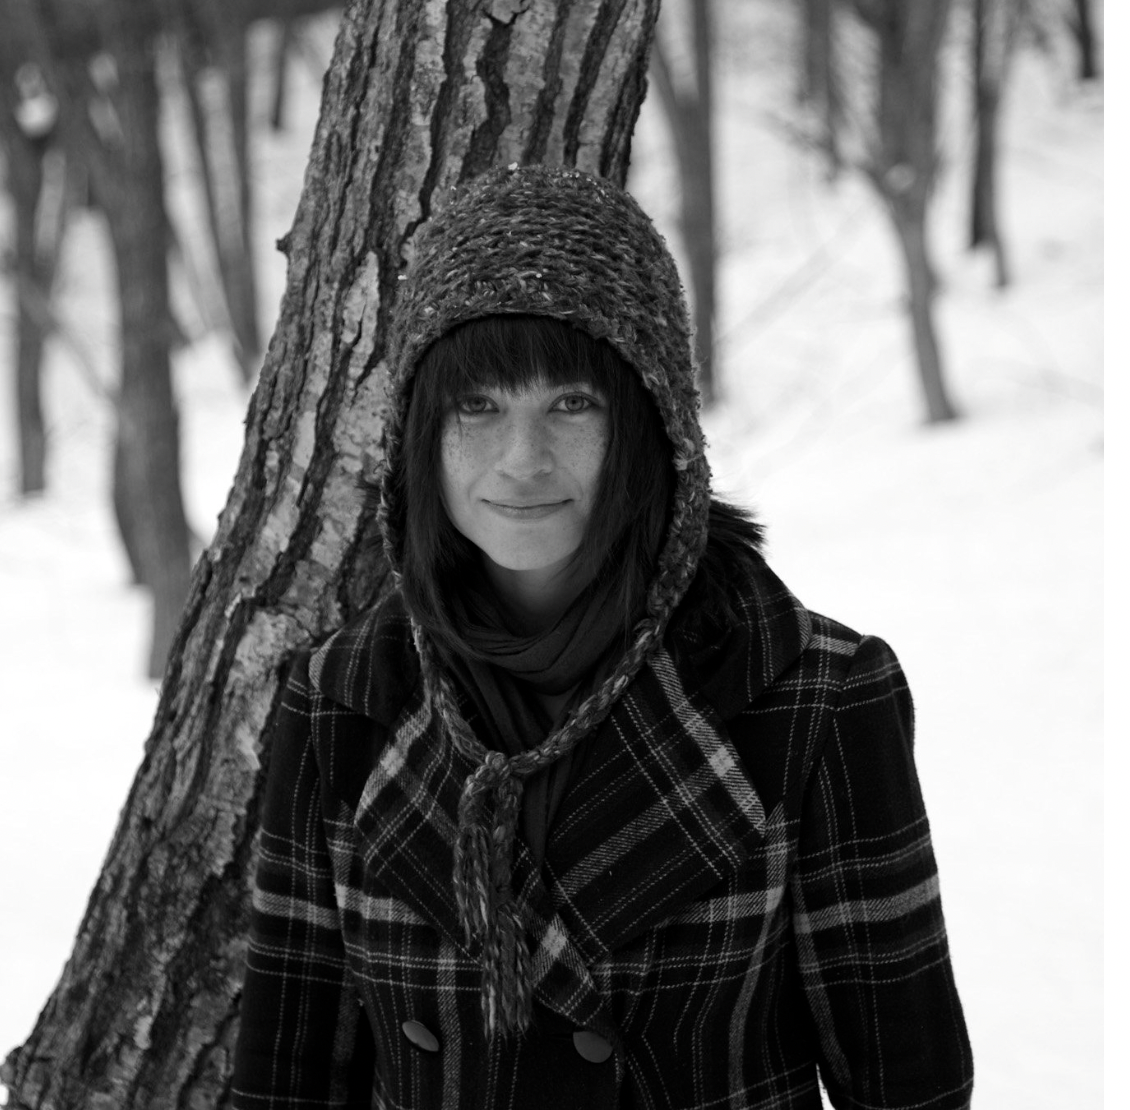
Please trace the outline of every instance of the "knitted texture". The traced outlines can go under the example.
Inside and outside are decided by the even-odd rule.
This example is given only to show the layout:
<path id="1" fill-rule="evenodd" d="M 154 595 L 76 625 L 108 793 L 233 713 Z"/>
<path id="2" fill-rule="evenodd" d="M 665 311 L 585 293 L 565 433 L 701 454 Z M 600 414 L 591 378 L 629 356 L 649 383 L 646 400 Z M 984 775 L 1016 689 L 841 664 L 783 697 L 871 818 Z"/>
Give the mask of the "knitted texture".
<path id="1" fill-rule="evenodd" d="M 413 374 L 428 345 L 459 324 L 490 315 L 523 314 L 556 317 L 608 342 L 638 375 L 655 402 L 670 442 L 676 478 L 670 524 L 632 644 L 606 681 L 539 745 L 511 758 L 485 748 L 462 717 L 453 688 L 426 633 L 413 626 L 428 702 L 454 745 L 478 766 L 465 782 L 455 851 L 454 894 L 467 939 L 481 953 L 484 1022 L 489 1035 L 525 1030 L 531 1016 L 532 992 L 522 912 L 511 890 L 510 871 L 524 779 L 565 755 L 603 720 L 648 657 L 660 645 L 667 622 L 691 582 L 706 541 L 710 493 L 684 294 L 667 245 L 635 201 L 612 183 L 577 170 L 545 167 L 494 170 L 450 194 L 422 229 L 393 310 L 380 462 L 378 516 L 391 569 L 397 577 L 403 562 L 402 506 L 394 505 L 390 478 L 402 465 L 403 439 Z"/>

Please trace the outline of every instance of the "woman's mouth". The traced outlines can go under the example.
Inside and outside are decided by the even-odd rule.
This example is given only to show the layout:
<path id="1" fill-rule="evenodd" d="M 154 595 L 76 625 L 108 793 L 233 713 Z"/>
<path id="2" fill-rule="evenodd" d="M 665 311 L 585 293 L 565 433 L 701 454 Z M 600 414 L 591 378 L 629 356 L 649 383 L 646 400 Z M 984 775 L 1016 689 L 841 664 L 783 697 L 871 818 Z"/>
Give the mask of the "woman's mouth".
<path id="1" fill-rule="evenodd" d="M 486 500 L 485 504 L 501 515 L 513 520 L 536 520 L 552 515 L 568 504 L 568 500 L 553 501 L 533 503 L 509 503 Z"/>

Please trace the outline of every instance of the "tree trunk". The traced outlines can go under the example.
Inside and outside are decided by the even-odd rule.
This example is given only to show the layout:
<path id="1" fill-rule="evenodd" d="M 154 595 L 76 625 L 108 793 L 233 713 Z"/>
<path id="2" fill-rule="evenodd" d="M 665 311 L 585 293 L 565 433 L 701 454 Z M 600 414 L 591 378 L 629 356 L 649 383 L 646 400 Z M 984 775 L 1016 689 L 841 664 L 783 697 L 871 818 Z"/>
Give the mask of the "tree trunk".
<path id="1" fill-rule="evenodd" d="M 486 6 L 479 0 L 353 0 L 338 36 L 297 218 L 284 243 L 290 262 L 284 304 L 247 417 L 247 438 L 237 477 L 211 547 L 196 568 L 143 760 L 63 976 L 26 1044 L 6 1060 L 0 1074 L 11 1090 L 9 1107 L 148 1110 L 226 1106 L 245 946 L 250 862 L 269 744 L 266 739 L 285 663 L 294 650 L 323 637 L 375 598 L 386 575 L 356 481 L 378 436 L 387 322 L 400 271 L 435 193 L 496 163 L 572 163 L 623 182 L 644 82 L 656 0 L 498 0 Z"/>
<path id="2" fill-rule="evenodd" d="M 933 302 L 937 286 L 929 256 L 925 228 L 925 211 L 916 211 L 913 203 L 896 202 L 892 207 L 892 214 L 907 273 L 908 302 L 912 336 L 925 404 L 928 423 L 937 423 L 954 419 L 957 413 L 949 397 L 944 378 L 942 358 L 934 324 Z"/>
<path id="3" fill-rule="evenodd" d="M 839 147 L 839 128 L 842 111 L 835 69 L 835 56 L 833 32 L 833 0 L 803 0 L 802 51 L 803 55 L 801 97 L 819 117 L 818 143 L 826 159 L 828 180 L 834 180 L 842 168 L 842 158 Z"/>
<path id="4" fill-rule="evenodd" d="M 1098 61 L 1098 52 L 1094 24 L 1091 11 L 1091 0 L 1074 0 L 1074 10 L 1069 20 L 1079 51 L 1079 59 L 1078 74 L 1081 81 L 1093 80 L 1099 76 L 1100 68 Z"/>
<path id="5" fill-rule="evenodd" d="M 927 247 L 927 215 L 937 171 L 936 124 L 938 56 L 950 8 L 949 0 L 854 0 L 858 13 L 875 37 L 878 63 L 873 160 L 869 168 L 870 176 L 887 209 L 907 267 L 908 298 L 917 363 L 930 423 L 955 418 L 956 410 L 949 398 L 933 322 L 933 298 L 937 286 Z"/>
<path id="6" fill-rule="evenodd" d="M 239 357 L 250 382 L 262 358 L 262 340 L 258 317 L 258 285 L 254 260 L 253 209 L 250 173 L 248 39 L 247 24 L 227 0 L 210 0 L 213 22 L 220 35 L 218 55 L 226 85 L 231 132 L 230 146 L 231 154 L 230 166 L 224 181 L 229 195 L 226 201 L 234 213 L 232 242 L 227 248 L 236 254 L 230 264 L 234 274 L 228 298 Z"/>
<path id="7" fill-rule="evenodd" d="M 1016 0 L 973 0 L 973 65 L 975 148 L 970 217 L 970 248 L 987 247 L 993 252 L 997 288 L 1004 288 L 1010 283 L 1010 273 L 998 216 L 997 167 L 998 163 L 1000 107 L 1015 35 L 1017 15 Z"/>
<path id="8" fill-rule="evenodd" d="M 118 87 L 115 102 L 121 124 L 117 174 L 104 200 L 117 271 L 120 314 L 121 371 L 114 477 L 114 505 L 129 505 L 129 513 L 118 520 L 132 531 L 122 536 L 128 552 L 136 554 L 142 580 L 152 594 L 153 614 L 148 670 L 150 677 L 161 676 L 188 590 L 190 570 L 189 539 L 180 484 L 179 425 L 171 378 L 167 224 L 164 203 L 164 173 L 159 141 L 159 103 L 155 73 L 156 39 L 147 0 L 113 0 L 106 39 L 117 63 Z"/>
<path id="9" fill-rule="evenodd" d="M 179 485 L 179 442 L 170 375 L 169 345 L 172 327 L 168 296 L 167 253 L 169 238 L 164 208 L 163 169 L 158 138 L 159 99 L 153 64 L 160 13 L 150 0 L 107 0 L 95 6 L 63 0 L 8 0 L 4 14 L 21 33 L 20 49 L 44 71 L 59 102 L 59 137 L 69 156 L 87 169 L 98 202 L 108 218 L 118 277 L 122 372 L 117 402 L 119 422 L 115 458 L 114 506 L 129 509 L 120 518 L 137 524 L 124 540 L 136 573 L 154 592 L 154 613 L 149 672 L 159 676 L 187 590 L 189 574 L 188 534 Z M 111 61 L 95 68 L 87 62 L 96 55 Z"/>
<path id="10" fill-rule="evenodd" d="M 714 343 L 716 252 L 714 204 L 712 64 L 712 24 L 710 0 L 690 0 L 690 35 L 693 59 L 693 88 L 679 88 L 673 76 L 672 68 L 658 39 L 653 46 L 652 70 L 672 134 L 681 183 L 680 228 L 689 268 L 699 387 L 704 405 L 710 405 L 716 398 Z"/>
<path id="11" fill-rule="evenodd" d="M 45 491 L 47 447 L 41 395 L 41 366 L 45 342 L 50 329 L 48 314 L 42 311 L 43 302 L 48 302 L 59 252 L 66 201 L 66 158 L 53 144 L 54 121 L 46 117 L 42 99 L 37 119 L 28 118 L 27 111 L 37 107 L 26 100 L 14 81 L 22 61 L 18 29 L 8 22 L 0 27 L 0 148 L 4 151 L 8 191 L 12 200 L 15 229 L 14 278 L 16 329 L 15 417 L 19 452 L 19 492 L 25 496 Z M 38 96 L 50 98 L 43 87 Z"/>
<path id="12" fill-rule="evenodd" d="M 45 334 L 32 314 L 21 304 L 18 312 L 16 385 L 17 399 L 17 422 L 19 441 L 19 492 L 23 497 L 44 492 L 46 488 L 47 445 L 41 395 L 41 371 Z"/>
<path id="13" fill-rule="evenodd" d="M 288 17 L 280 20 L 272 74 L 272 89 L 270 123 L 272 130 L 279 131 L 284 129 L 286 97 L 290 65 L 290 53 L 294 38 L 295 19 Z"/>
<path id="14" fill-rule="evenodd" d="M 1003 289 L 1010 284 L 1011 275 L 998 217 L 997 163 L 1000 99 L 999 90 L 990 90 L 979 85 L 977 89 L 977 111 L 975 162 L 972 188 L 970 248 L 987 247 L 993 252 L 996 286 Z"/>
<path id="15" fill-rule="evenodd" d="M 7 143 L 9 189 L 13 202 L 15 225 L 15 288 L 17 304 L 16 366 L 17 424 L 19 440 L 19 486 L 21 495 L 41 493 L 46 489 L 46 437 L 41 395 L 41 369 L 47 330 L 30 299 L 37 294 L 48 298 L 54 264 L 42 258 L 36 244 L 36 219 L 43 179 L 43 152 L 29 143 Z"/>
<path id="16" fill-rule="evenodd" d="M 114 443 L 111 476 L 111 505 L 117 530 L 130 571 L 131 584 L 149 589 L 146 562 L 142 554 L 142 534 L 144 526 L 140 518 L 140 507 L 134 497 L 126 439 L 118 430 Z"/>
<path id="17" fill-rule="evenodd" d="M 257 311 L 257 286 L 253 247 L 247 103 L 246 29 L 239 8 L 207 0 L 181 1 L 176 10 L 180 18 L 176 37 L 185 91 L 190 107 L 211 238 L 235 355 L 243 381 L 250 381 L 257 368 L 262 346 Z"/>
<path id="18" fill-rule="evenodd" d="M 695 65 L 696 96 L 693 106 L 692 140 L 696 155 L 689 167 L 683 194 L 683 226 L 686 239 L 694 298 L 695 344 L 699 362 L 699 383 L 704 405 L 710 405 L 717 399 L 715 351 L 716 275 L 713 116 L 713 34 L 711 8 L 712 0 L 691 0 L 692 36 Z"/>

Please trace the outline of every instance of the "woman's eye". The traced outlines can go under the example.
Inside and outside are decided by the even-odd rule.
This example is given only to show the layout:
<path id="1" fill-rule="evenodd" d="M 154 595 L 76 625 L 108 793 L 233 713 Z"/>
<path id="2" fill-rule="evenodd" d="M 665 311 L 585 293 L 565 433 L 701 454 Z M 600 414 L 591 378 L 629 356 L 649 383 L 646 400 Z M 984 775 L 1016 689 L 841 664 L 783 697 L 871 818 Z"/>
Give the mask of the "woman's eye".
<path id="1" fill-rule="evenodd" d="M 466 395 L 456 399 L 455 404 L 456 410 L 465 415 L 476 415 L 491 411 L 491 404 L 490 399 L 482 395 Z"/>
<path id="2" fill-rule="evenodd" d="M 581 413 L 592 407 L 594 403 L 592 399 L 582 394 L 568 394 L 561 398 L 557 403 L 559 408 L 563 411 L 573 414 Z"/>

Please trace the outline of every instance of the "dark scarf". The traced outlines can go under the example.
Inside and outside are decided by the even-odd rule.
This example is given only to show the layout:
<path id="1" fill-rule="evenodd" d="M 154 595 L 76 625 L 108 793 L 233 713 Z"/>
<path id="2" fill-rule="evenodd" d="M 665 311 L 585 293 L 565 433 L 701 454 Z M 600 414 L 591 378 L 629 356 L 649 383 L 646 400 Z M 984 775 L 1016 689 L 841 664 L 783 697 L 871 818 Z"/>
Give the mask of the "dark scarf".
<path id="1" fill-rule="evenodd" d="M 537 746 L 610 671 L 622 647 L 621 622 L 607 586 L 594 585 L 584 590 L 549 630 L 525 636 L 508 628 L 487 583 L 481 577 L 453 600 L 453 611 L 463 638 L 473 654 L 446 652 L 447 662 L 464 693 L 472 702 L 483 726 L 483 743 L 512 757 Z M 521 818 L 524 837 L 537 863 L 543 861 L 549 828 L 569 786 L 579 775 L 587 745 L 584 741 L 549 766 L 524 781 Z M 570 694 L 565 706 L 553 718 L 535 694 L 559 695 Z"/>

